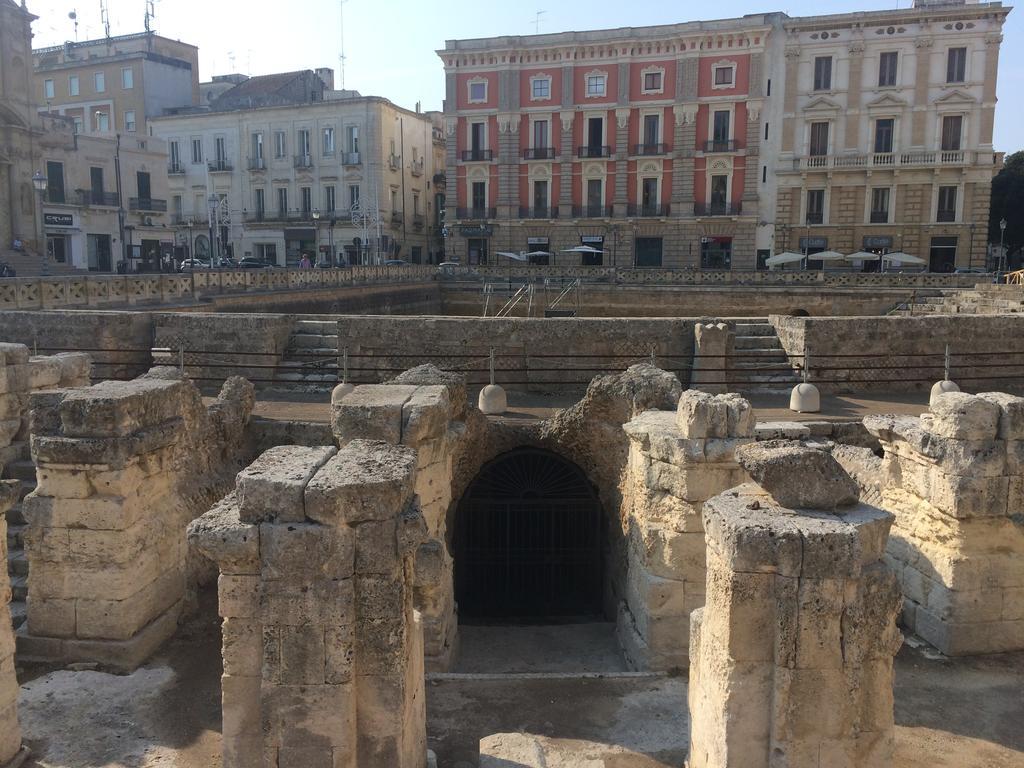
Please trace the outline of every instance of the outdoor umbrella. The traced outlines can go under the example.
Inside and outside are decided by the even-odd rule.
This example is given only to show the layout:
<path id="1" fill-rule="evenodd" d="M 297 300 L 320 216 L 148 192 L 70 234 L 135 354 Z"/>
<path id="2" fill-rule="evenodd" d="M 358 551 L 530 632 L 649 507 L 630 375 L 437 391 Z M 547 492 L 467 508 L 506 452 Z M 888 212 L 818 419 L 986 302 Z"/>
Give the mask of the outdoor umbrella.
<path id="1" fill-rule="evenodd" d="M 812 260 L 824 262 L 837 261 L 841 261 L 846 259 L 846 256 L 839 252 L 831 250 L 806 255 L 807 260 Z"/>
<path id="2" fill-rule="evenodd" d="M 805 256 L 802 254 L 791 252 L 784 252 L 768 258 L 764 263 L 769 267 L 801 262 L 804 260 Z"/>
<path id="3" fill-rule="evenodd" d="M 563 253 L 576 253 L 599 254 L 604 253 L 604 251 L 587 245 L 582 245 L 571 248 L 562 250 Z"/>
<path id="4" fill-rule="evenodd" d="M 864 251 L 860 251 L 850 254 L 845 257 L 847 261 L 878 261 L 881 257 L 877 254 Z"/>
<path id="5" fill-rule="evenodd" d="M 901 252 L 886 253 L 882 257 L 882 261 L 897 265 L 905 265 L 918 266 L 927 264 L 926 261 L 916 256 Z"/>

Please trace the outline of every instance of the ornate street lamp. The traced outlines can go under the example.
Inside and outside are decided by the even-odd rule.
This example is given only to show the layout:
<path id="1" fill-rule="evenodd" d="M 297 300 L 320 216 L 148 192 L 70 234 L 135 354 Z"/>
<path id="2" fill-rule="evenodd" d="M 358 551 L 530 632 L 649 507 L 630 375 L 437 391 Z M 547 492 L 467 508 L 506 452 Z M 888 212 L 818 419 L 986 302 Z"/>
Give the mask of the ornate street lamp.
<path id="1" fill-rule="evenodd" d="M 31 178 L 33 184 L 35 189 L 38 193 L 39 205 L 38 209 L 39 213 L 38 217 L 39 223 L 39 244 L 41 256 L 41 275 L 45 277 L 49 276 L 49 269 L 47 248 L 43 217 L 44 219 L 43 208 L 44 198 L 48 185 L 48 179 L 46 175 L 37 170 Z"/>
<path id="2" fill-rule="evenodd" d="M 999 225 L 1001 235 L 1000 238 L 1000 259 L 1001 271 L 1005 273 L 1007 266 L 1007 259 L 1005 247 L 1005 232 L 1008 224 L 1007 220 L 1004 218 L 1000 220 Z"/>
<path id="3" fill-rule="evenodd" d="M 320 262 L 320 253 L 319 230 L 321 214 L 318 208 L 315 208 L 312 213 L 312 218 L 314 222 L 315 230 L 314 253 L 314 266 L 317 266 Z"/>

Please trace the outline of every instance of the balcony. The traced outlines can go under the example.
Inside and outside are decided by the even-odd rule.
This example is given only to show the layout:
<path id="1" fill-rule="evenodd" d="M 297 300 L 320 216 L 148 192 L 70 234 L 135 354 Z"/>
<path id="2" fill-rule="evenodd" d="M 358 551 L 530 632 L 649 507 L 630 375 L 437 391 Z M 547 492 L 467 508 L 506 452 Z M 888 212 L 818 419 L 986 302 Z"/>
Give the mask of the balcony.
<path id="1" fill-rule="evenodd" d="M 866 153 L 835 155 L 813 155 L 792 159 L 792 171 L 832 169 L 847 169 L 854 170 L 872 168 L 901 168 L 946 166 L 955 167 L 974 164 L 976 160 L 976 153 L 963 151 L 917 151 L 897 153 Z"/>
<path id="2" fill-rule="evenodd" d="M 177 163 L 172 162 L 168 164 L 168 172 L 167 170 L 169 176 L 178 175 L 184 175 L 186 172 L 184 165 L 179 162 Z"/>
<path id="3" fill-rule="evenodd" d="M 86 207 L 94 206 L 105 207 L 119 207 L 119 198 L 116 192 L 107 192 L 96 190 L 79 190 L 79 205 Z"/>
<path id="4" fill-rule="evenodd" d="M 606 145 L 604 146 L 591 146 L 581 146 L 577 148 L 577 157 L 582 159 L 591 158 L 607 158 L 611 156 L 611 147 Z"/>
<path id="5" fill-rule="evenodd" d="M 266 171 L 266 163 L 265 159 L 261 157 L 262 158 L 248 158 L 248 171 Z"/>
<path id="6" fill-rule="evenodd" d="M 463 162 L 484 162 L 493 160 L 493 150 L 477 149 L 470 149 L 461 152 L 461 158 Z"/>
<path id="7" fill-rule="evenodd" d="M 65 205 L 66 204 L 76 204 L 74 203 L 69 203 L 66 195 L 63 189 L 58 190 L 54 189 L 48 189 L 44 194 L 44 202 L 51 204 Z"/>
<path id="8" fill-rule="evenodd" d="M 667 152 L 667 145 L 662 143 L 654 144 L 638 144 L 633 146 L 633 154 L 637 156 L 654 156 L 665 155 Z"/>
<path id="9" fill-rule="evenodd" d="M 522 219 L 554 219 L 558 218 L 558 210 L 557 206 L 551 207 L 544 206 L 542 207 L 519 207 L 519 217 Z"/>
<path id="10" fill-rule="evenodd" d="M 694 215 L 699 217 L 714 216 L 731 216 L 740 215 L 742 211 L 742 203 L 722 203 L 715 202 L 708 204 L 694 204 Z"/>
<path id="11" fill-rule="evenodd" d="M 456 213 L 456 218 L 460 220 L 487 220 L 496 218 L 496 208 L 474 207 L 470 208 L 457 208 Z"/>
<path id="12" fill-rule="evenodd" d="M 392 223 L 396 224 L 400 224 L 404 221 L 404 216 L 402 211 L 392 211 L 390 219 Z"/>
<path id="13" fill-rule="evenodd" d="M 422 214 L 413 214 L 413 227 L 418 230 L 422 230 L 425 225 L 425 216 Z"/>
<path id="14" fill-rule="evenodd" d="M 294 167 L 297 169 L 309 169 L 313 167 L 313 157 L 309 154 L 294 155 Z"/>
<path id="15" fill-rule="evenodd" d="M 812 211 L 808 211 L 806 215 L 806 225 L 819 225 L 823 224 L 823 212 L 819 211 L 816 212 Z"/>
<path id="16" fill-rule="evenodd" d="M 446 186 L 446 175 L 444 172 L 434 173 L 432 180 L 435 186 Z"/>
<path id="17" fill-rule="evenodd" d="M 395 154 L 391 154 L 388 159 L 388 165 L 389 169 L 393 171 L 397 171 L 401 169 L 401 157 Z"/>
<path id="18" fill-rule="evenodd" d="M 147 198 L 130 198 L 129 203 L 129 211 L 150 212 L 163 213 L 167 211 L 167 200 Z"/>
<path id="19" fill-rule="evenodd" d="M 665 217 L 670 214 L 670 205 L 652 204 L 646 204 L 638 205 L 632 204 L 628 206 L 628 217 Z"/>
<path id="20" fill-rule="evenodd" d="M 352 166 L 361 165 L 361 154 L 356 150 L 355 152 L 350 152 L 342 153 L 342 164 L 348 166 Z"/>
<path id="21" fill-rule="evenodd" d="M 208 170 L 212 173 L 230 173 L 233 169 L 232 165 L 223 159 L 219 159 L 208 162 Z"/>
<path id="22" fill-rule="evenodd" d="M 588 205 L 584 206 L 572 206 L 572 218 L 613 218 L 614 208 L 610 206 L 595 205 Z"/>
<path id="23" fill-rule="evenodd" d="M 937 212 L 936 222 L 941 223 L 952 223 L 956 222 L 956 213 L 955 209 L 944 209 L 940 208 Z"/>
<path id="24" fill-rule="evenodd" d="M 417 177 L 422 176 L 424 172 L 424 160 L 421 159 L 412 161 L 410 168 L 410 172 L 412 176 Z"/>
<path id="25" fill-rule="evenodd" d="M 887 224 L 889 219 L 888 211 L 871 211 L 870 216 L 870 223 L 875 224 Z"/>
<path id="26" fill-rule="evenodd" d="M 253 223 L 302 222 L 312 224 L 314 220 L 312 211 L 288 210 L 290 211 L 277 211 L 258 210 L 254 211 L 243 211 L 243 218 L 245 222 Z"/>
<path id="27" fill-rule="evenodd" d="M 704 153 L 728 153 L 737 151 L 740 147 L 735 140 L 710 140 L 705 142 L 704 149 Z"/>
<path id="28" fill-rule="evenodd" d="M 555 151 L 554 147 L 541 147 L 539 148 L 528 148 L 523 151 L 523 160 L 549 160 L 555 158 Z"/>
<path id="29" fill-rule="evenodd" d="M 208 218 L 208 214 L 191 214 L 175 213 L 171 215 L 171 225 L 196 228 L 202 228 L 207 226 Z"/>

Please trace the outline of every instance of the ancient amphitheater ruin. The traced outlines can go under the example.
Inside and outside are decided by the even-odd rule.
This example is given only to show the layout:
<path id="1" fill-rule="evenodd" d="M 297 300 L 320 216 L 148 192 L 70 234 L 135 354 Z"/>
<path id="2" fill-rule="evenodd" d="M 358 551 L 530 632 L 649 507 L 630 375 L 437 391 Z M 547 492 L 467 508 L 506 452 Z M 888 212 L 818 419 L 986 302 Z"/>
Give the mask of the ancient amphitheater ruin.
<path id="1" fill-rule="evenodd" d="M 6 281 L 0 288 L 0 532 L 9 568 L 0 577 L 0 766 L 166 768 L 728 768 L 1009 768 L 1024 764 L 1024 299 L 1019 286 L 974 286 L 971 276 L 758 274 L 745 279 L 572 270 L 524 291 L 505 272 L 446 275 L 412 267 Z"/>

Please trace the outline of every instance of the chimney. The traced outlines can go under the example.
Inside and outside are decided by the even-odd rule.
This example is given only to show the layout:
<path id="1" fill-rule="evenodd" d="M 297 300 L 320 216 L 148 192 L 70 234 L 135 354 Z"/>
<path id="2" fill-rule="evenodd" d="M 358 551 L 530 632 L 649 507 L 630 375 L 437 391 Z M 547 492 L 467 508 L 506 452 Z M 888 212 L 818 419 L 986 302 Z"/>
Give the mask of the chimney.
<path id="1" fill-rule="evenodd" d="M 319 68 L 315 70 L 315 72 L 324 84 L 326 90 L 330 91 L 334 91 L 334 70 L 330 68 Z"/>

